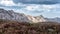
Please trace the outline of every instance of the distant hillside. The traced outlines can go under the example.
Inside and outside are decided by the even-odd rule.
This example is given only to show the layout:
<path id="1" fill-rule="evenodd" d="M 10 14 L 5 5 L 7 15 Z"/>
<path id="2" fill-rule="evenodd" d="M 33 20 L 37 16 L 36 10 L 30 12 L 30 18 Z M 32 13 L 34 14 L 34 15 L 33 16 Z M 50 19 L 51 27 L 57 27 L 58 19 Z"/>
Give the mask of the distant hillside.
<path id="1" fill-rule="evenodd" d="M 48 34 L 46 33 L 50 34 L 51 31 L 51 33 L 54 32 L 54 34 L 57 34 L 55 33 L 60 32 L 60 23 L 48 22 L 43 22 L 37 23 L 33 23 L 21 22 L 14 21 L 6 20 L 1 20 L 0 18 L 0 34 L 43 34 L 41 33 L 46 34 L 44 33 Z"/>
<path id="2" fill-rule="evenodd" d="M 58 17 L 54 18 L 46 18 L 47 21 L 56 22 L 60 23 L 60 18 Z"/>

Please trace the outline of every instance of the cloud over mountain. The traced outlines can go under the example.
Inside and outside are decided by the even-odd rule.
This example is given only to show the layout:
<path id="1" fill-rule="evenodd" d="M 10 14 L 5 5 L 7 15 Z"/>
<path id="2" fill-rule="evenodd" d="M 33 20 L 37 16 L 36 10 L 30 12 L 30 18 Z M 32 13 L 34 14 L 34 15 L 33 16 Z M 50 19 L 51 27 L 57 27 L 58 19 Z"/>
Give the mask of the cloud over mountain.
<path id="1" fill-rule="evenodd" d="M 51 17 L 60 16 L 59 13 L 60 15 L 60 0 L 0 0 L 0 8 L 9 9 L 11 9 L 17 12 L 23 13 L 35 16 L 38 15 L 42 14 L 43 15 L 47 17 Z M 27 5 L 27 3 L 28 3 L 28 4 Z M 34 14 L 33 15 L 33 13 L 34 13 Z"/>

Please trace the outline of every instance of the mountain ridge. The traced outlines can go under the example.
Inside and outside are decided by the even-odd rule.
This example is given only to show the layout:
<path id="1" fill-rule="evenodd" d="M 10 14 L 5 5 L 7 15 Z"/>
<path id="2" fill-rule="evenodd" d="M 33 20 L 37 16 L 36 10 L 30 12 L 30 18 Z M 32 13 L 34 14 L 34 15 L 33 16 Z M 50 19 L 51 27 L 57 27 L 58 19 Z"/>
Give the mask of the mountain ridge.
<path id="1" fill-rule="evenodd" d="M 13 20 L 23 22 L 35 22 L 33 23 L 41 22 L 45 22 L 46 21 L 43 17 L 39 16 L 33 17 L 35 16 L 27 15 L 26 15 L 22 13 L 17 13 L 12 10 L 8 10 L 2 9 L 0 7 L 0 19 Z"/>
<path id="2" fill-rule="evenodd" d="M 45 22 L 56 22 L 60 23 L 60 18 L 45 18 L 45 17 L 41 15 L 39 16 L 35 16 L 27 15 L 23 13 L 17 13 L 12 10 L 8 10 L 2 9 L 0 7 L 0 19 L 12 20 L 20 22 L 28 22 L 32 23 Z"/>

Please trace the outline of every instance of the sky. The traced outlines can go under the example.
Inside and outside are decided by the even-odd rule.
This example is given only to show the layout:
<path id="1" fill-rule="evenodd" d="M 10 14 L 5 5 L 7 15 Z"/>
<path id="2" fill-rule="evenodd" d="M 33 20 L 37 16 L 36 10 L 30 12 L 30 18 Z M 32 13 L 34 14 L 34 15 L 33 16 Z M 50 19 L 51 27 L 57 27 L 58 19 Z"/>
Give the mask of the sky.
<path id="1" fill-rule="evenodd" d="M 29 15 L 35 16 L 44 15 L 42 16 L 50 18 L 55 17 L 60 17 L 60 0 L 0 0 L 0 8 L 2 8 L 8 10 L 13 10 L 18 13 L 23 13 Z"/>

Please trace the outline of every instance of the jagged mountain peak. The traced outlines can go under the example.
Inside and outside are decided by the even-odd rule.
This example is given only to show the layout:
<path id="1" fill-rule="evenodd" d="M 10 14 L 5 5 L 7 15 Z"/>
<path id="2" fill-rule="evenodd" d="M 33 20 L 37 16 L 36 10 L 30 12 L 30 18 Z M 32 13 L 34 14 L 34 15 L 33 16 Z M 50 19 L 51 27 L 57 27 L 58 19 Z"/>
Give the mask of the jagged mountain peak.
<path id="1" fill-rule="evenodd" d="M 5 10 L 1 8 L 0 8 L 0 10 Z"/>
<path id="2" fill-rule="evenodd" d="M 40 17 L 43 17 L 43 15 L 40 15 Z"/>
<path id="3" fill-rule="evenodd" d="M 0 13 L 6 13 L 6 10 L 0 8 Z"/>
<path id="4" fill-rule="evenodd" d="M 11 10 L 8 10 L 8 12 L 13 13 L 15 11 Z"/>

